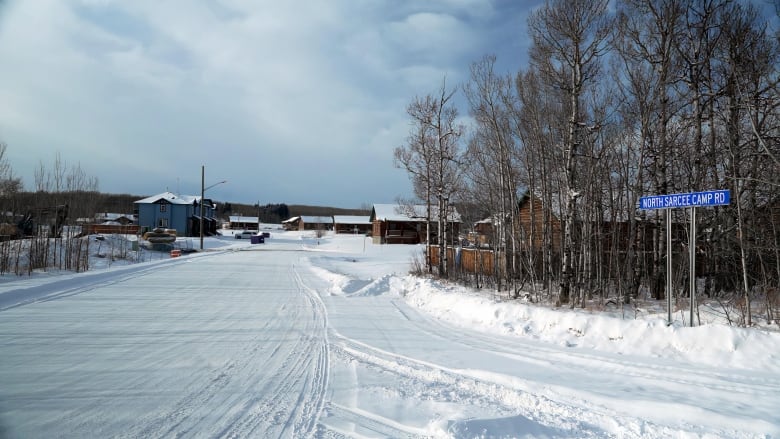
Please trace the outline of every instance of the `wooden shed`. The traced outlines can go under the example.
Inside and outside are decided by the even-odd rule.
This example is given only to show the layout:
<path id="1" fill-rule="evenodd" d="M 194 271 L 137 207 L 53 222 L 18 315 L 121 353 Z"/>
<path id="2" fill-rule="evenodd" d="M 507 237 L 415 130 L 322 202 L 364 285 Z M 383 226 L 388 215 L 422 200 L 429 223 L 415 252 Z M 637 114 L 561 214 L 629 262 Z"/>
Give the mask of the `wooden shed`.
<path id="1" fill-rule="evenodd" d="M 229 228 L 233 230 L 248 230 L 257 231 L 259 223 L 258 217 L 250 216 L 231 215 L 229 218 Z"/>
<path id="2" fill-rule="evenodd" d="M 301 216 L 299 223 L 299 230 L 333 230 L 333 217 L 329 216 Z"/>
<path id="3" fill-rule="evenodd" d="M 365 234 L 371 231 L 372 225 L 370 216 L 333 215 L 333 225 L 335 233 L 344 234 Z"/>
<path id="4" fill-rule="evenodd" d="M 418 205 L 403 206 L 396 204 L 374 204 L 370 218 L 372 225 L 372 236 L 374 244 L 418 244 L 426 241 L 426 205 Z M 452 237 L 457 237 L 459 233 L 461 218 L 454 206 L 447 217 L 447 234 Z M 433 211 L 431 215 L 432 227 L 437 227 L 437 212 Z M 430 231 L 432 238 L 437 235 L 437 230 Z"/>
<path id="5" fill-rule="evenodd" d="M 561 235 L 562 225 L 559 216 L 554 212 L 550 212 L 544 209 L 542 201 L 538 197 L 532 196 L 527 191 L 518 203 L 518 214 L 519 228 L 522 238 L 529 247 L 539 251 L 545 244 L 542 231 L 546 222 L 551 230 L 551 239 L 553 248 L 559 248 L 561 243 Z"/>
<path id="6" fill-rule="evenodd" d="M 283 227 L 287 230 L 297 230 L 301 231 L 308 230 L 333 230 L 333 217 L 329 216 L 307 216 L 298 216 L 290 218 L 282 222 Z"/>
<path id="7" fill-rule="evenodd" d="M 542 200 L 527 193 L 518 201 L 516 217 L 516 229 L 519 233 L 524 245 L 537 250 L 541 249 L 545 244 L 543 232 L 545 223 L 548 222 L 548 229 L 552 231 L 550 237 L 554 248 L 559 248 L 561 240 L 561 222 L 557 215 L 544 209 Z M 493 215 L 474 224 L 474 235 L 469 238 L 480 246 L 488 246 L 495 243 L 499 236 L 494 236 L 501 223 L 500 215 Z"/>
<path id="8" fill-rule="evenodd" d="M 284 229 L 290 231 L 294 230 L 298 230 L 300 222 L 300 216 L 296 216 L 282 221 L 282 225 Z"/>

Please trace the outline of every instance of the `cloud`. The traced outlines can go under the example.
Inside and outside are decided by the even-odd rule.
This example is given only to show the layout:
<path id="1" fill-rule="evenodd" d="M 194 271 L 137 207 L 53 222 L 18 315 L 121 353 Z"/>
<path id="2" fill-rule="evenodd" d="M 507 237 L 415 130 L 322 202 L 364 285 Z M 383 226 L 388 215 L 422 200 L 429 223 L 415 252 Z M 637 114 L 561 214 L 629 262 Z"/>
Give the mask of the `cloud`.
<path id="1" fill-rule="evenodd" d="M 183 191 L 199 187 L 200 166 L 206 163 L 209 174 L 232 182 L 218 188 L 235 202 L 265 200 L 356 206 L 363 202 L 386 201 L 411 192 L 407 177 L 392 167 L 392 152 L 407 136 L 406 104 L 416 95 L 436 91 L 445 75 L 450 84 L 467 79 L 468 63 L 479 58 L 496 43 L 496 29 L 506 29 L 500 3 L 466 0 L 419 2 L 372 1 L 356 2 L 346 0 L 290 2 L 262 1 L 180 1 L 44 0 L 34 2 L 10 1 L 0 14 L 0 57 L 8 67 L 0 70 L 0 138 L 9 144 L 8 156 L 29 188 L 38 161 L 49 162 L 57 151 L 100 179 L 101 190 L 147 195 L 178 187 Z"/>

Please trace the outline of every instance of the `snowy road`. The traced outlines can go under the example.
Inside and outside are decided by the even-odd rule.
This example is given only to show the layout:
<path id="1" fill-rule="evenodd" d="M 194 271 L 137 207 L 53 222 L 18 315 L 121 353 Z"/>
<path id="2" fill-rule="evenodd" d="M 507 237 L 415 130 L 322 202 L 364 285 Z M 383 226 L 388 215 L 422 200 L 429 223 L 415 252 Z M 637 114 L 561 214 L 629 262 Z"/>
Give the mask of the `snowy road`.
<path id="1" fill-rule="evenodd" d="M 554 344 L 525 337 L 490 334 L 448 324 L 411 306 L 402 295 L 388 293 L 402 288 L 400 276 L 374 276 L 391 254 L 346 253 L 344 249 L 305 252 L 299 243 L 278 240 L 260 249 L 250 247 L 174 260 L 148 267 L 123 270 L 88 281 L 56 280 L 34 291 L 36 300 L 19 301 L 21 288 L 7 287 L 0 300 L 0 437 L 299 437 L 325 438 L 348 437 L 583 437 L 776 437 L 780 432 L 780 378 L 776 372 L 739 369 L 577 348 L 570 343 Z M 2 297 L 14 297 L 19 306 L 10 306 Z"/>
<path id="2" fill-rule="evenodd" d="M 315 431 L 324 400 L 329 364 L 325 333 L 325 312 L 319 297 L 306 293 L 291 266 L 297 255 L 285 251 L 272 256 L 245 252 L 229 252 L 221 255 L 189 259 L 114 282 L 108 281 L 50 300 L 5 310 L 0 318 L 2 366 L 0 373 L 0 401 L 5 432 L 17 437 L 159 437 L 182 436 L 227 437 L 278 437 L 305 436 Z"/>

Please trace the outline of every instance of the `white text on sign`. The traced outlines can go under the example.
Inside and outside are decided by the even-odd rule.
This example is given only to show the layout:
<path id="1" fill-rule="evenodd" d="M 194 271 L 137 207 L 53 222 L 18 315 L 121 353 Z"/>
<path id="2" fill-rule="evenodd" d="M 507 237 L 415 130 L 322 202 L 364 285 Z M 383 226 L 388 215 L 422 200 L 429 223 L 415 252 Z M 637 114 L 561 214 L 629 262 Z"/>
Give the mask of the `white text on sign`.
<path id="1" fill-rule="evenodd" d="M 728 205 L 730 201 L 730 192 L 727 190 L 718 190 L 716 191 L 709 191 L 689 193 L 649 196 L 640 198 L 639 209 L 661 209 L 724 205 Z"/>

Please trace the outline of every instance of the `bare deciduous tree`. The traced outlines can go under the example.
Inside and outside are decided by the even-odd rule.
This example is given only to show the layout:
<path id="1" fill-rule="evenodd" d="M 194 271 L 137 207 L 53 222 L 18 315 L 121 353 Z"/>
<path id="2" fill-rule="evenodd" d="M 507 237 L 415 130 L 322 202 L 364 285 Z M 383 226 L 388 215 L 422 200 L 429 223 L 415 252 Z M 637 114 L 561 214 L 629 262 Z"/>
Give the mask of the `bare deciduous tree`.
<path id="1" fill-rule="evenodd" d="M 13 212 L 15 195 L 22 190 L 22 179 L 14 176 L 13 169 L 6 155 L 7 143 L 0 141 L 0 211 L 4 216 L 9 212 Z M 6 218 L 2 218 L 0 223 L 5 222 Z"/>
<path id="2" fill-rule="evenodd" d="M 447 277 L 447 229 L 450 223 L 448 219 L 453 197 L 460 187 L 461 173 L 459 166 L 461 152 L 459 143 L 463 128 L 457 124 L 458 111 L 451 101 L 455 91 L 448 90 L 445 79 L 437 95 L 428 95 L 423 98 L 415 98 L 406 111 L 411 118 L 412 128 L 406 145 L 396 148 L 395 153 L 396 164 L 409 172 L 417 196 L 425 201 L 427 213 L 427 241 L 430 242 L 432 217 L 437 220 L 436 240 L 439 247 L 438 274 L 443 277 Z"/>
<path id="3" fill-rule="evenodd" d="M 625 113 L 626 128 L 638 134 L 639 145 L 642 149 L 640 171 L 635 187 L 638 191 L 659 194 L 667 194 L 674 189 L 669 168 L 672 161 L 673 131 L 675 127 L 672 121 L 681 104 L 679 99 L 675 99 L 675 87 L 681 75 L 679 59 L 674 47 L 684 28 L 685 7 L 679 0 L 625 0 L 619 3 L 617 22 L 618 36 L 614 42 L 623 64 L 622 72 L 625 79 L 620 82 L 623 93 L 632 108 L 629 113 Z M 664 265 L 666 242 L 663 238 L 666 225 L 655 216 L 652 230 L 652 252 L 651 291 L 656 300 L 663 297 L 665 272 Z M 630 292 L 623 297 L 627 301 L 638 292 L 639 273 L 636 273 Z M 644 181 L 644 169 L 650 170 L 648 180 L 652 178 L 653 186 L 649 188 Z M 631 233 L 639 232 L 635 227 Z"/>
<path id="4" fill-rule="evenodd" d="M 586 300 L 596 296 L 602 305 L 611 293 L 621 304 L 686 294 L 689 285 L 717 300 L 729 316 L 742 315 L 734 321 L 749 326 L 754 320 L 751 303 L 765 304 L 767 321 L 777 315 L 777 292 L 780 288 L 780 171 L 780 108 L 779 89 L 780 40 L 754 4 L 724 0 L 626 0 L 594 2 L 551 0 L 530 15 L 531 65 L 512 77 L 495 74 L 495 57 L 487 56 L 471 65 L 471 79 L 464 87 L 472 122 L 467 151 L 468 199 L 474 211 L 493 219 L 497 232 L 492 245 L 502 263 L 492 273 L 498 285 L 522 285 L 528 273 L 536 299 L 584 305 Z M 731 205 L 701 210 L 697 236 L 687 236 L 686 210 L 672 210 L 669 224 L 661 214 L 637 209 L 639 196 L 714 189 L 727 187 L 732 193 Z M 429 187 L 428 199 L 439 208 L 435 147 L 439 136 L 430 111 L 415 136 L 431 145 L 430 166 L 424 180 Z M 695 241 L 697 257 L 695 279 L 686 279 L 687 253 Z M 667 262 L 676 267 L 670 279 L 665 275 Z M 666 245 L 666 232 L 672 232 L 671 244 Z M 518 205 L 523 206 L 522 217 L 514 212 Z M 611 48 L 616 56 L 602 57 Z"/>
<path id="5" fill-rule="evenodd" d="M 588 1 L 584 0 L 551 0 L 532 14 L 529 20 L 529 28 L 533 42 L 530 54 L 531 62 L 549 86 L 564 90 L 568 98 L 568 133 L 562 148 L 564 152 L 563 173 L 566 185 L 563 225 L 564 229 L 560 297 L 561 304 L 569 302 L 575 274 L 573 265 L 576 257 L 575 224 L 578 220 L 576 215 L 577 201 L 583 190 L 577 177 L 578 159 L 585 131 L 589 125 L 586 109 L 582 107 L 582 96 L 586 87 L 595 82 L 600 69 L 600 57 L 606 52 L 610 28 L 607 0 Z"/>
<path id="6" fill-rule="evenodd" d="M 517 297 L 516 280 L 521 277 L 519 222 L 517 218 L 518 196 L 521 169 L 518 151 L 522 145 L 512 116 L 517 104 L 517 97 L 513 89 L 513 81 L 511 76 L 500 76 L 495 71 L 495 56 L 490 55 L 471 65 L 471 79 L 464 88 L 470 107 L 470 111 L 476 126 L 471 139 L 468 154 L 471 165 L 470 180 L 487 196 L 481 201 L 492 214 L 490 219 L 494 228 L 493 247 L 504 255 L 500 270 L 497 270 L 498 289 L 501 290 L 501 278 L 505 278 L 512 297 Z"/>
<path id="7" fill-rule="evenodd" d="M 434 136 L 430 122 L 433 118 L 432 110 L 433 106 L 432 97 L 429 95 L 424 98 L 416 97 L 407 107 L 407 113 L 410 118 L 411 129 L 405 145 L 397 147 L 394 152 L 395 165 L 406 170 L 411 179 L 415 195 L 425 203 L 426 209 L 426 240 L 425 265 L 427 270 L 430 274 L 432 270 L 429 247 L 431 239 L 431 215 L 434 191 L 434 156 L 433 152 Z"/>

